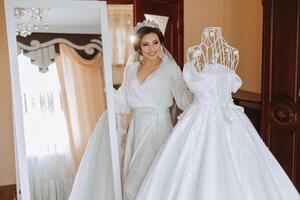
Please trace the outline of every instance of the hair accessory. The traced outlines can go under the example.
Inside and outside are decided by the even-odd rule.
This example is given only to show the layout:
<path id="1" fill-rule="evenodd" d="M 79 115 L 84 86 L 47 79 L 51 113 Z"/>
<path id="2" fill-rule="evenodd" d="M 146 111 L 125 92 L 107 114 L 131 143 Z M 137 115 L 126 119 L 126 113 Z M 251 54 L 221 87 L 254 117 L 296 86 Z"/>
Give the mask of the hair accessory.
<path id="1" fill-rule="evenodd" d="M 159 26 L 154 20 L 150 20 L 146 19 L 142 22 L 138 22 L 135 28 L 134 29 L 135 33 L 136 33 L 143 27 L 147 27 L 145 26 L 155 28 L 159 28 Z"/>

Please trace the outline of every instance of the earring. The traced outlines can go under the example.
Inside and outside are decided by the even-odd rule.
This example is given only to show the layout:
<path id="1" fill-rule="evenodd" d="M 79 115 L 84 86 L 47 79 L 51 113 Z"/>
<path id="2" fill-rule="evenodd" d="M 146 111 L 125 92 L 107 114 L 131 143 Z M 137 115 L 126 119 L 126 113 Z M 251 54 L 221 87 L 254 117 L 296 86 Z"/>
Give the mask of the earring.
<path id="1" fill-rule="evenodd" d="M 161 50 L 159 56 L 161 58 L 163 58 L 165 54 L 163 47 L 164 46 L 161 46 Z"/>
<path id="2" fill-rule="evenodd" d="M 141 61 L 143 60 L 143 58 L 142 54 L 139 54 L 138 60 Z"/>

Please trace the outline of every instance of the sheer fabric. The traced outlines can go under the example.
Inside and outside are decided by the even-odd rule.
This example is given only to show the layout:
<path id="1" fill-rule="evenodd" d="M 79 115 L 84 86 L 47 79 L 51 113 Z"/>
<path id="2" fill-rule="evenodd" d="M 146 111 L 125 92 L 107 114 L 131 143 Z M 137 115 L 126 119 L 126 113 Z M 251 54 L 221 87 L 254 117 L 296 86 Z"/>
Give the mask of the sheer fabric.
<path id="1" fill-rule="evenodd" d="M 74 159 L 70 146 L 66 122 L 60 99 L 60 86 L 57 72 L 57 68 L 55 64 L 50 65 L 48 72 L 44 73 L 39 72 L 38 66 L 32 65 L 29 58 L 23 55 L 19 55 L 20 78 L 23 106 L 23 117 L 24 129 L 29 175 L 30 192 L 32 200 L 42 200 L 46 199 L 53 200 L 64 200 L 68 198 L 76 171 Z"/>
<path id="2" fill-rule="evenodd" d="M 113 80 L 113 84 L 117 85 L 121 84 L 123 80 L 124 68 L 130 53 L 131 53 L 131 49 L 132 44 L 130 42 L 130 38 L 132 34 L 133 28 L 133 10 L 132 6 L 108 5 L 108 21 L 109 27 L 110 41 L 112 53 L 112 66 Z"/>

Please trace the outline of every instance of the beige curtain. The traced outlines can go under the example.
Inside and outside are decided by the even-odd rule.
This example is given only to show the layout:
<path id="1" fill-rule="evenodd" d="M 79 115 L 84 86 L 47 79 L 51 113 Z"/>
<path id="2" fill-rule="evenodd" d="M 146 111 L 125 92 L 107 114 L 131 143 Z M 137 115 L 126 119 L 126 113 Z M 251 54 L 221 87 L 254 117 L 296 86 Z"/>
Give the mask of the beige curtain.
<path id="1" fill-rule="evenodd" d="M 110 42 L 112 49 L 112 62 L 113 84 L 121 84 L 123 79 L 124 67 L 130 54 L 131 46 L 130 38 L 132 34 L 133 28 L 133 10 L 132 6 L 118 5 L 108 5 L 108 19 L 110 38 Z"/>
<path id="2" fill-rule="evenodd" d="M 102 55 L 99 53 L 93 60 L 86 60 L 79 56 L 75 50 L 64 44 L 60 44 L 59 47 L 60 51 L 60 55 L 56 57 L 55 61 L 56 63 L 61 86 L 63 108 L 65 113 L 69 133 L 70 143 L 77 166 L 78 166 L 83 155 L 91 133 L 100 115 L 106 108 L 104 88 L 104 81 L 103 62 Z"/>

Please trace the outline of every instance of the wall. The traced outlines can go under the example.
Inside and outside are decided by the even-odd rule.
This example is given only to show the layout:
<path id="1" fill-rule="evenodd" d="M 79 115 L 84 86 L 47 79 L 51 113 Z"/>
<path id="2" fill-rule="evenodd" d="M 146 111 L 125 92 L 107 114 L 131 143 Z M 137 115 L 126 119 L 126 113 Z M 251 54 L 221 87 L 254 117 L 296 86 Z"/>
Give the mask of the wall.
<path id="1" fill-rule="evenodd" d="M 0 5 L 0 93 L 1 91 L 0 100 L 0 186 L 3 185 L 15 184 L 16 182 L 15 170 L 14 153 L 13 136 L 13 132 L 11 102 L 11 97 L 10 76 L 8 55 L 7 42 L 5 23 L 4 4 L 3 0 L 1 0 Z"/>
<path id="2" fill-rule="evenodd" d="M 206 26 L 221 26 L 223 30 L 223 35 L 230 45 L 238 48 L 240 53 L 240 63 L 238 66 L 237 72 L 243 80 L 243 85 L 241 89 L 252 92 L 261 93 L 261 63 L 262 41 L 262 7 L 261 0 L 244 1 L 236 0 L 184 0 L 184 40 L 185 52 L 188 47 L 199 44 L 201 37 L 201 33 Z"/>
<path id="3" fill-rule="evenodd" d="M 198 44 L 200 41 L 202 32 L 205 26 L 222 26 L 223 11 L 222 6 L 223 0 L 184 0 L 184 44 L 185 52 L 188 47 Z"/>

